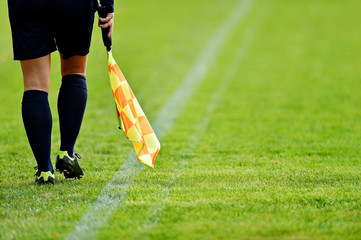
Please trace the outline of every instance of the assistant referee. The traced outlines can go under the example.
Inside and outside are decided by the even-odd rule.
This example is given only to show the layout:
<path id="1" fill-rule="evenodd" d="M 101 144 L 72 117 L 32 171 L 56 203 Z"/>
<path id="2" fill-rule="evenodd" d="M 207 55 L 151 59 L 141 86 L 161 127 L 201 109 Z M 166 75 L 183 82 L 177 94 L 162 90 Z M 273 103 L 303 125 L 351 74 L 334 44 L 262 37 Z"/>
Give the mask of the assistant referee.
<path id="1" fill-rule="evenodd" d="M 62 81 L 58 97 L 58 109 L 61 140 L 60 151 L 56 159 L 56 169 L 63 173 L 66 178 L 81 178 L 84 174 L 78 162 L 80 156 L 74 152 L 74 146 L 80 130 L 87 100 L 86 68 L 93 27 L 94 17 L 98 4 L 96 0 L 8 0 L 9 17 L 12 33 L 14 60 L 20 60 L 24 82 L 24 92 L 22 102 L 22 117 L 29 143 L 37 163 L 37 169 L 35 182 L 39 184 L 55 184 L 54 170 L 50 158 L 52 122 L 52 117 L 48 101 L 48 95 L 50 83 L 50 71 L 51 53 L 57 50 L 60 52 Z M 103 28 L 109 28 L 108 37 L 112 34 L 114 22 L 114 0 L 101 0 L 100 4 L 106 7 L 108 13 L 106 18 L 99 18 L 99 26 Z"/>

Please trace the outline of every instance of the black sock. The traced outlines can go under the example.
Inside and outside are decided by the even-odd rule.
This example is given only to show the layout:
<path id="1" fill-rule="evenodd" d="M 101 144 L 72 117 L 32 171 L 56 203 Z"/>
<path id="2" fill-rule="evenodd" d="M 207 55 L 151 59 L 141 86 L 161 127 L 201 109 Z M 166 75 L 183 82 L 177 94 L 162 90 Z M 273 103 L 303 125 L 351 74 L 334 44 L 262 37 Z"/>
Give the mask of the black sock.
<path id="1" fill-rule="evenodd" d="M 60 129 L 61 138 L 61 142 L 60 151 L 67 151 L 70 156 L 73 157 L 75 143 L 80 130 L 81 125 L 83 117 L 85 110 L 87 99 L 87 89 L 86 78 L 82 75 L 67 75 L 62 78 L 62 83 L 59 94 L 58 99 L 58 109 Z"/>
<path id="2" fill-rule="evenodd" d="M 50 159 L 51 141 L 52 119 L 51 111 L 49 106 L 48 99 L 48 93 L 43 91 L 37 90 L 29 90 L 24 92 L 22 104 L 22 115 L 27 137 L 38 165 L 38 169 L 41 171 L 50 171 L 54 173 L 53 167 Z"/>

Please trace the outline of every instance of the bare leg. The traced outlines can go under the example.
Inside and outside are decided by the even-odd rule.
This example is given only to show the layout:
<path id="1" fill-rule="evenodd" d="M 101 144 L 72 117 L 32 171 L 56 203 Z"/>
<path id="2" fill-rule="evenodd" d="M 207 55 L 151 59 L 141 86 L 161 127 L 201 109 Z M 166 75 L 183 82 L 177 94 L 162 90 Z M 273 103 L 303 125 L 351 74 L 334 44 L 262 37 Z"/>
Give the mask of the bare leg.
<path id="1" fill-rule="evenodd" d="M 51 60 L 50 55 L 30 60 L 25 60 L 21 61 L 21 65 L 23 74 L 24 82 L 24 91 L 31 90 L 39 90 L 44 91 L 48 93 L 49 92 L 50 80 L 50 64 Z"/>
<path id="2" fill-rule="evenodd" d="M 61 56 L 61 72 L 62 76 L 70 75 L 72 74 L 76 74 L 85 76 L 86 74 L 87 60 L 88 56 L 77 56 L 77 55 L 65 60 L 62 57 L 62 53 Z"/>

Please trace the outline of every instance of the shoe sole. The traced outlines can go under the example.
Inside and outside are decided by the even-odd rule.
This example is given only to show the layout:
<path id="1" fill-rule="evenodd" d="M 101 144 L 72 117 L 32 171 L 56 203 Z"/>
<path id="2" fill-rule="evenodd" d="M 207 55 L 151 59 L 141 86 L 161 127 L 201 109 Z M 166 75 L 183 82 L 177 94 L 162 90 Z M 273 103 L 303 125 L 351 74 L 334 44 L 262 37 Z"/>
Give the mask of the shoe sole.
<path id="1" fill-rule="evenodd" d="M 55 179 L 51 177 L 49 177 L 48 181 L 44 181 L 44 180 L 41 176 L 41 178 L 36 180 L 35 182 L 39 185 L 43 185 L 50 184 L 54 185 L 55 183 Z"/>

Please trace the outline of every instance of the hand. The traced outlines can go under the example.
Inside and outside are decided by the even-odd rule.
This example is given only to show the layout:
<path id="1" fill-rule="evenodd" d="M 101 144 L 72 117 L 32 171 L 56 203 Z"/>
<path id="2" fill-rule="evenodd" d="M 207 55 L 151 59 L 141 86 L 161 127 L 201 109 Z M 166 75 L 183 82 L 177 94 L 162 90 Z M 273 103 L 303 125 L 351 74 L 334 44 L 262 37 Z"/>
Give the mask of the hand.
<path id="1" fill-rule="evenodd" d="M 101 28 L 108 28 L 109 26 L 109 31 L 107 36 L 110 37 L 111 37 L 112 33 L 113 33 L 114 21 L 114 13 L 108 13 L 106 18 L 103 18 L 99 17 L 98 26 Z"/>

